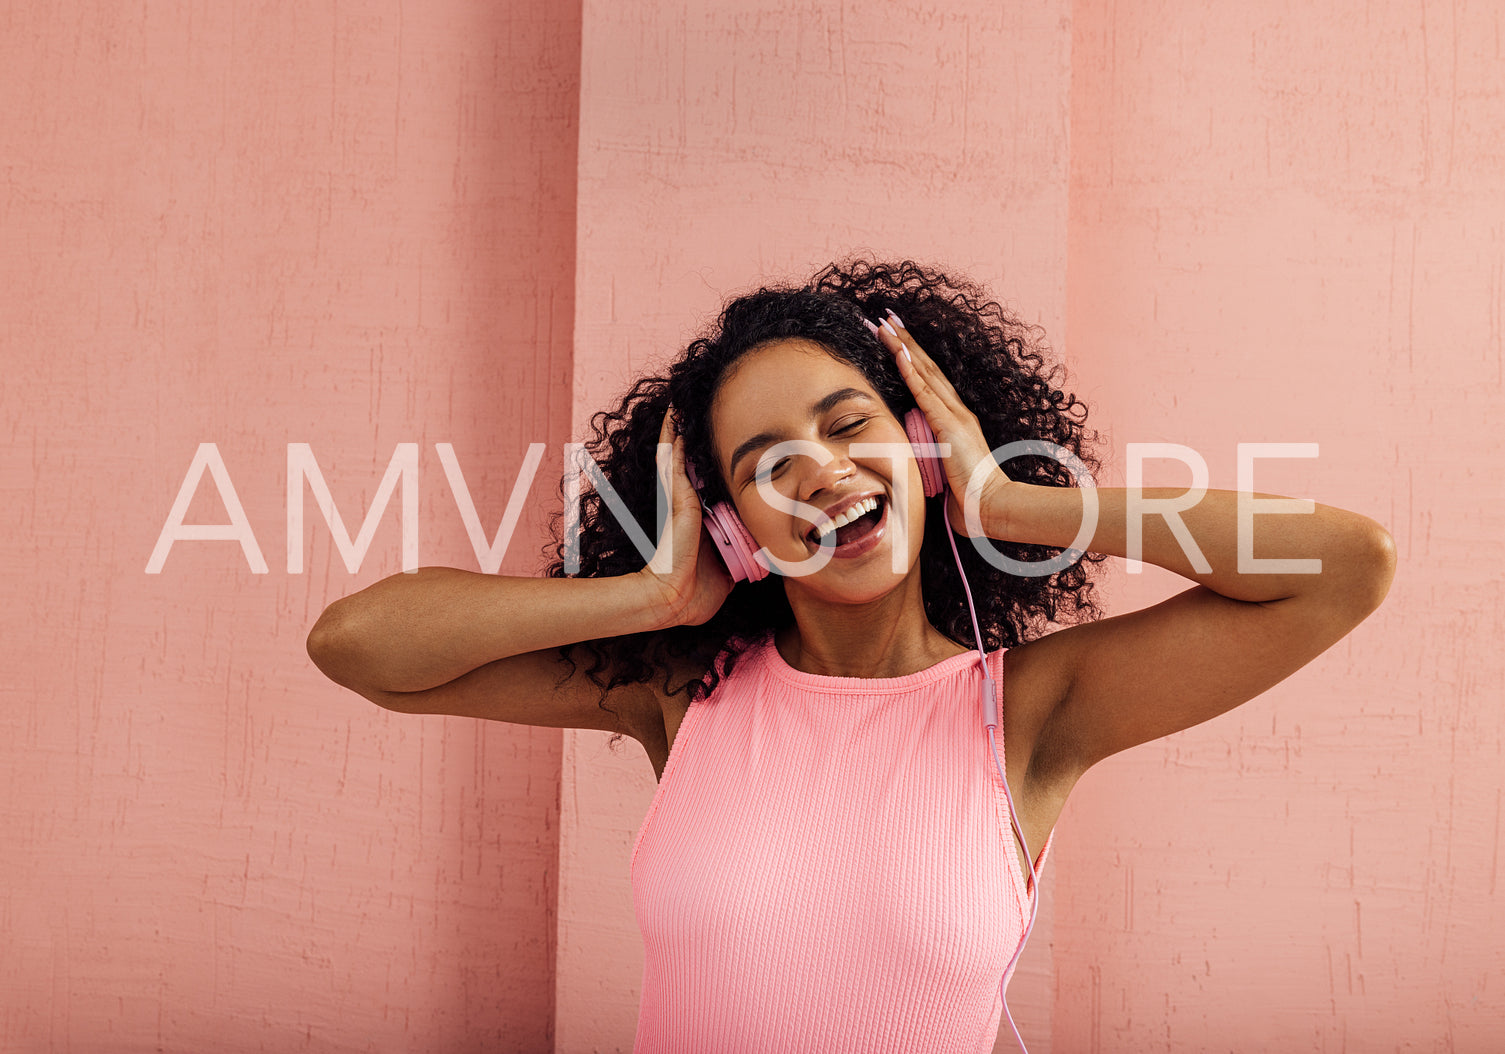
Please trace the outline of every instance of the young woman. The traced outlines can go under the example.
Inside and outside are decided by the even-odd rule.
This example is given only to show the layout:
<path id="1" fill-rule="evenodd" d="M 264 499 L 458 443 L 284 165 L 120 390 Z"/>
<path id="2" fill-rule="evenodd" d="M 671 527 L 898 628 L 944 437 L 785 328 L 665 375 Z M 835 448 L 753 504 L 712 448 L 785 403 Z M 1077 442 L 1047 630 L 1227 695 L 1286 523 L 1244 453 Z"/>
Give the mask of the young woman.
<path id="1" fill-rule="evenodd" d="M 330 606 L 309 635 L 309 654 L 328 676 L 388 709 L 612 731 L 641 742 L 660 782 L 631 856 L 634 897 L 647 953 L 636 1051 L 991 1051 L 1004 1007 L 1000 996 L 1032 924 L 1036 881 L 1065 800 L 1086 769 L 1116 752 L 1201 723 L 1265 691 L 1340 640 L 1384 599 L 1396 561 L 1390 535 L 1370 518 L 1316 503 L 1303 515 L 1259 516 L 1252 550 L 1265 565 L 1240 571 L 1238 494 L 1211 490 L 1175 518 L 1144 516 L 1139 557 L 1192 579 L 1192 587 L 1145 610 L 1102 619 L 1088 573 L 1109 556 L 1130 556 L 1130 492 L 1077 477 L 1100 466 L 1088 448 L 1084 405 L 1058 388 L 1038 337 L 970 282 L 915 265 L 856 262 L 828 267 L 801 288 L 767 287 L 730 302 L 710 332 L 592 421 L 597 478 L 544 579 L 510 578 L 436 567 L 393 576 Z M 672 497 L 650 561 L 644 545 L 662 485 Z M 1176 498 L 1181 489 L 1149 489 L 1145 499 Z M 1321 573 L 1299 573 L 1290 561 L 1316 561 Z"/>

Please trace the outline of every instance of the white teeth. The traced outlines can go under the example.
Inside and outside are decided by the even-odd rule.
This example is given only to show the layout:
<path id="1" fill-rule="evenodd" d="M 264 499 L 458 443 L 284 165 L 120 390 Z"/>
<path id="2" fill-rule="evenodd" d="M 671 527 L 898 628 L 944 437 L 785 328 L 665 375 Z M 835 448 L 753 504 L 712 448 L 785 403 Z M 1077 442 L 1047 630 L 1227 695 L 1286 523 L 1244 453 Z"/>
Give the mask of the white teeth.
<path id="1" fill-rule="evenodd" d="M 876 497 L 867 497 L 833 519 L 829 519 L 816 529 L 816 541 L 821 540 L 828 534 L 867 513 L 875 510 L 878 506 L 878 501 Z"/>

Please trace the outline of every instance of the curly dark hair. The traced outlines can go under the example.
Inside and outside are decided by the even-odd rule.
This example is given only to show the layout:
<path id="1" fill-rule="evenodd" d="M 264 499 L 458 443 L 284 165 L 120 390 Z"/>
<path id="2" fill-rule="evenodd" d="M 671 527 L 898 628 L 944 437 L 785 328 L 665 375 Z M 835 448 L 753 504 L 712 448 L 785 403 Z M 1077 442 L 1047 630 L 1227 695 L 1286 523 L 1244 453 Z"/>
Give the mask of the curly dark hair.
<path id="1" fill-rule="evenodd" d="M 910 334 L 951 380 L 993 448 L 1018 440 L 1048 440 L 1073 452 L 1096 478 L 1102 465 L 1087 446 L 1102 436 L 1085 428 L 1087 406 L 1055 385 L 1065 366 L 1048 365 L 1042 329 L 1016 319 L 972 281 L 916 264 L 871 262 L 859 258 L 829 265 L 802 286 L 767 285 L 730 301 L 708 333 L 691 342 L 663 376 L 645 376 L 630 387 L 615 410 L 594 413 L 586 450 L 650 539 L 657 512 L 656 443 L 667 406 L 675 406 L 688 457 L 705 483 L 706 501 L 729 500 L 710 442 L 709 406 L 728 370 L 742 355 L 768 341 L 807 338 L 860 371 L 899 420 L 916 404 L 887 349 L 872 337 L 862 318 L 880 319 L 889 307 L 902 317 Z M 743 652 L 766 632 L 793 623 L 781 576 L 774 574 L 758 582 L 739 582 L 718 612 L 705 624 L 587 641 L 558 649 L 573 670 L 576 648 L 590 656 L 587 674 L 602 690 L 601 708 L 612 688 L 661 679 L 666 694 L 688 693 L 691 700 L 709 695 Z M 957 546 L 972 590 L 986 651 L 1042 636 L 1047 623 L 1080 622 L 1102 617 L 1090 576 L 1107 554 L 1087 553 L 1050 576 L 1016 577 L 995 567 L 972 545 Z M 616 576 L 641 570 L 646 562 L 600 494 L 587 488 L 581 498 L 578 539 L 565 540 L 558 527 L 564 512 L 555 513 L 550 577 L 565 577 L 568 545 L 577 544 L 580 577 Z M 943 501 L 928 501 L 920 564 L 926 615 L 937 630 L 960 645 L 974 646 L 973 628 L 943 518 Z M 1071 473 L 1052 457 L 1025 454 L 1005 462 L 1009 478 L 1046 486 L 1073 486 Z M 1018 561 L 1045 561 L 1062 553 L 1060 548 L 1004 542 L 996 550 Z M 705 672 L 683 684 L 670 684 L 677 664 Z"/>

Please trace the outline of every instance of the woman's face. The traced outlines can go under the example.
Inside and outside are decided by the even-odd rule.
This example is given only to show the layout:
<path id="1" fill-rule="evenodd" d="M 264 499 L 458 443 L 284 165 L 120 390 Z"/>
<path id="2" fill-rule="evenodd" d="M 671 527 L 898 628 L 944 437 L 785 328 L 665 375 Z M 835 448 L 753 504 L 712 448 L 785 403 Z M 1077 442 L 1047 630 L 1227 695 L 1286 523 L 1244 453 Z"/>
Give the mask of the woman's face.
<path id="1" fill-rule="evenodd" d="M 860 371 L 806 339 L 792 338 L 766 344 L 742 357 L 717 391 L 711 407 L 711 433 L 718 464 L 739 515 L 753 537 L 786 572 L 786 588 L 802 588 L 833 601 L 860 602 L 886 594 L 915 567 L 922 543 L 925 511 L 922 484 L 904 429 Z M 831 556 L 818 568 L 822 530 Z"/>

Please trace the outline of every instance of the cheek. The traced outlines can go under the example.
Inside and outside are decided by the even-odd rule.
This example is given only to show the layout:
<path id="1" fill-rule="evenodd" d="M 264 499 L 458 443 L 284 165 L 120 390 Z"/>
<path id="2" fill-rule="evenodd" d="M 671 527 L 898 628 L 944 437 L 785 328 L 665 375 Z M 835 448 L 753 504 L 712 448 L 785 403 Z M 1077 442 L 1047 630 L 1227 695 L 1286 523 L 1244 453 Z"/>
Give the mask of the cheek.
<path id="1" fill-rule="evenodd" d="M 776 552 L 789 532 L 791 518 L 797 518 L 796 513 L 778 508 L 764 499 L 762 495 L 754 491 L 737 507 L 739 516 L 755 538 L 778 539 L 773 545 Z M 791 499 L 785 498 L 786 503 Z"/>
<path id="2" fill-rule="evenodd" d="M 926 525 L 927 503 L 917 465 L 911 462 L 909 466 L 908 497 L 908 513 L 905 521 L 906 531 L 906 548 L 912 559 L 917 557 L 923 546 Z"/>
<path id="3" fill-rule="evenodd" d="M 911 517 L 911 541 L 910 545 L 911 551 L 917 555 L 923 546 L 926 523 L 926 504 L 923 498 L 917 503 L 917 507 Z"/>

